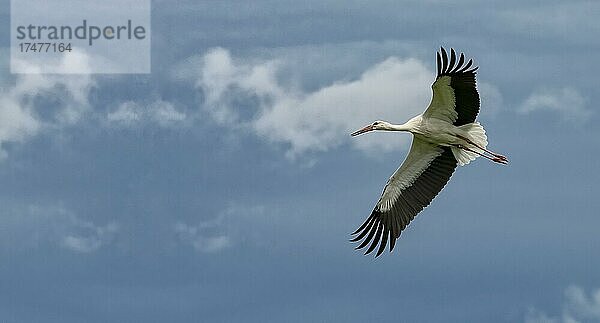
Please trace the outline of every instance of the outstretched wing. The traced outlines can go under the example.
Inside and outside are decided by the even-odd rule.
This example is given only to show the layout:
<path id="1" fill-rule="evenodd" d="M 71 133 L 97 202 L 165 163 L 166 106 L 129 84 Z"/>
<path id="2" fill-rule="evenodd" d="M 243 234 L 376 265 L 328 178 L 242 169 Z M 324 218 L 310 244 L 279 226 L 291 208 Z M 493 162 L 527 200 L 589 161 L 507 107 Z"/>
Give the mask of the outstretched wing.
<path id="1" fill-rule="evenodd" d="M 380 244 L 376 256 L 382 254 L 389 240 L 389 251 L 393 250 L 396 240 L 400 235 L 402 231 L 419 212 L 428 205 L 446 184 L 456 168 L 457 162 L 449 148 L 431 144 L 414 137 L 410 151 L 403 163 L 388 181 L 379 200 L 369 218 L 352 234 L 357 236 L 350 241 L 355 242 L 364 239 L 355 249 L 360 249 L 370 245 L 364 254 L 369 254 Z"/>
<path id="2" fill-rule="evenodd" d="M 430 105 L 423 114 L 425 117 L 441 119 L 458 126 L 474 122 L 480 107 L 480 99 L 476 87 L 476 71 L 478 67 L 472 67 L 473 62 L 471 58 L 465 65 L 465 58 L 463 53 L 460 53 L 460 57 L 457 59 L 454 49 L 451 50 L 449 59 L 443 46 L 437 54 L 437 76 L 436 81 L 432 84 L 433 96 Z"/>

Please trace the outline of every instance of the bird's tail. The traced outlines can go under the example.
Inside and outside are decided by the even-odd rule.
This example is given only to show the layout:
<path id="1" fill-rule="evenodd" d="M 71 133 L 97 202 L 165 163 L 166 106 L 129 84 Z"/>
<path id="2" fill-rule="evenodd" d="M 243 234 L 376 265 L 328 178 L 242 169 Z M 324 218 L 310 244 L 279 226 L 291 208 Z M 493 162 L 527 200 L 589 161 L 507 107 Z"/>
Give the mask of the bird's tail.
<path id="1" fill-rule="evenodd" d="M 457 127 L 462 130 L 466 136 L 466 138 L 474 144 L 467 144 L 468 148 L 475 151 L 482 152 L 482 148 L 486 148 L 488 143 L 486 134 L 484 128 L 479 123 L 475 122 L 476 123 L 470 123 Z M 453 154 L 457 160 L 459 165 L 462 166 L 467 164 L 479 157 L 477 153 L 456 147 L 452 147 Z"/>

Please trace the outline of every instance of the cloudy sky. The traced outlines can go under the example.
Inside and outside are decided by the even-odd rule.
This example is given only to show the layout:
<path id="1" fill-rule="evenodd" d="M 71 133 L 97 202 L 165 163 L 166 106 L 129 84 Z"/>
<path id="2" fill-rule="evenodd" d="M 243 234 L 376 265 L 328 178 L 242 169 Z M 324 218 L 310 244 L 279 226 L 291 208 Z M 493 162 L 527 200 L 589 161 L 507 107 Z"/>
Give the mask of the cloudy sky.
<path id="1" fill-rule="evenodd" d="M 598 164 L 600 141 L 597 82 L 600 23 L 600 3 L 593 1 L 336 1 L 153 1 L 152 6 L 152 73 L 147 75 L 11 75 L 10 70 L 9 0 L 1 0 L 0 41 L 0 322 L 600 322 L 600 209 Z M 422 111 L 429 102 L 436 52 L 440 45 L 459 49 L 477 61 L 482 108 L 479 120 L 486 126 L 491 148 L 508 155 L 512 163 L 506 167 L 479 160 L 457 171 L 447 188 L 404 232 L 393 253 L 374 259 L 354 251 L 348 236 L 369 214 L 386 180 L 404 158 L 411 138 L 406 134 L 374 134 L 350 139 L 348 133 L 378 118 L 400 123 Z M 82 64 L 77 56 L 63 64 Z"/>

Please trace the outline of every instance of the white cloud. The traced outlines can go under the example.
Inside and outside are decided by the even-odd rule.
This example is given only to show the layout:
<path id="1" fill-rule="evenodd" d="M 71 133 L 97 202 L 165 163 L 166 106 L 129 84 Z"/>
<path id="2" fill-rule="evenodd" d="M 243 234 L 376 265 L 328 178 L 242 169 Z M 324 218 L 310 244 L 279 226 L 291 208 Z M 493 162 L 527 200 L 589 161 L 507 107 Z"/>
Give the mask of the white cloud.
<path id="1" fill-rule="evenodd" d="M 600 322 L 600 289 L 593 291 L 588 297 L 583 289 L 577 286 L 569 286 L 565 292 L 566 302 L 567 300 L 566 306 L 568 313 L 579 319 L 592 319 Z"/>
<path id="2" fill-rule="evenodd" d="M 267 209 L 263 206 L 241 205 L 234 203 L 228 203 L 218 215 L 211 219 L 196 222 L 192 224 L 184 221 L 177 221 L 172 227 L 179 243 L 191 246 L 197 251 L 203 253 L 213 253 L 237 246 L 248 247 L 248 245 L 269 249 L 281 245 L 280 240 L 284 235 L 289 242 L 290 237 L 286 232 L 298 227 L 296 221 L 304 221 L 297 218 L 282 218 L 282 213 L 271 208 Z"/>
<path id="3" fill-rule="evenodd" d="M 324 151 L 348 142 L 350 132 L 376 119 L 386 119 L 392 122 L 401 123 L 422 112 L 429 102 L 431 94 L 430 86 L 434 73 L 428 70 L 422 62 L 416 59 L 403 59 L 391 57 L 367 69 L 356 80 L 341 80 L 311 92 L 305 92 L 294 86 L 294 82 L 283 83 L 278 80 L 279 67 L 284 63 L 276 59 L 263 62 L 236 62 L 227 50 L 217 47 L 202 57 L 200 74 L 195 84 L 203 91 L 206 109 L 217 122 L 231 127 L 235 125 L 249 129 L 266 140 L 289 145 L 288 156 L 293 157 L 306 151 Z M 368 150 L 382 149 L 389 150 L 408 146 L 411 137 L 402 135 L 392 136 L 379 134 L 357 138 L 351 142 L 359 149 Z M 249 117 L 243 118 L 249 111 L 240 111 L 240 102 L 254 102 L 258 109 Z M 189 70 L 181 72 L 180 77 L 189 77 Z"/>
<path id="4" fill-rule="evenodd" d="M 39 68 L 30 64 L 27 69 L 33 74 L 19 74 L 9 86 L 5 80 L 0 91 L 0 158 L 6 156 L 6 152 L 2 147 L 4 143 L 13 142 L 22 142 L 35 135 L 44 129 L 58 128 L 78 122 L 83 114 L 89 109 L 88 94 L 94 83 L 90 75 L 74 75 L 34 74 Z M 48 101 L 54 102 L 61 107 L 55 111 L 49 120 L 44 120 L 39 116 Z M 62 63 L 68 66 L 86 64 L 86 58 L 79 55 L 66 55 Z"/>
<path id="5" fill-rule="evenodd" d="M 161 125 L 164 126 L 170 125 L 170 124 L 185 120 L 186 116 L 184 113 L 177 111 L 171 103 L 164 101 L 156 101 L 151 106 L 152 115 L 153 119 Z"/>
<path id="6" fill-rule="evenodd" d="M 0 96 L 0 159 L 6 157 L 6 153 L 2 148 L 2 144 L 6 142 L 20 142 L 33 135 L 40 129 L 40 123 L 33 115 L 29 107 L 20 106 L 18 98 L 10 94 L 7 95 L 3 93 Z"/>
<path id="7" fill-rule="evenodd" d="M 61 206 L 39 206 L 33 205 L 26 207 L 5 207 L 0 214 L 0 250 L 11 250 L 39 248 L 49 244 L 62 247 L 68 250 L 80 253 L 87 253 L 95 251 L 103 246 L 111 244 L 119 229 L 118 223 L 110 222 L 105 225 L 99 225 L 91 221 L 83 219 L 72 212 Z"/>
<path id="8" fill-rule="evenodd" d="M 212 253 L 220 251 L 231 246 L 232 244 L 230 237 L 224 234 L 211 234 L 207 232 L 220 225 L 218 223 L 206 222 L 201 222 L 197 225 L 189 225 L 182 222 L 177 222 L 174 227 L 174 230 L 178 236 L 181 242 L 191 245 L 197 251 L 205 253 Z"/>
<path id="9" fill-rule="evenodd" d="M 558 316 L 550 316 L 542 311 L 538 310 L 534 308 L 530 309 L 525 318 L 525 323 L 567 323 L 590 322 L 600 322 L 600 289 L 595 290 L 588 296 L 582 288 L 574 285 L 566 288 L 564 295 L 565 298 L 562 307 L 562 313 Z"/>
<path id="10" fill-rule="evenodd" d="M 80 222 L 80 227 L 89 231 L 87 234 L 69 234 L 62 238 L 62 246 L 70 250 L 81 253 L 87 253 L 95 251 L 101 247 L 111 242 L 118 231 L 118 226 L 116 223 L 112 222 L 104 226 L 97 226 L 89 222 Z"/>
<path id="11" fill-rule="evenodd" d="M 172 103 L 162 100 L 158 100 L 146 105 L 142 105 L 139 103 L 132 101 L 128 101 L 121 103 L 114 111 L 107 113 L 107 119 L 108 121 L 116 124 L 129 126 L 141 121 L 154 122 L 163 127 L 166 127 L 185 120 L 187 115 L 175 109 Z"/>
<path id="12" fill-rule="evenodd" d="M 134 102 L 128 101 L 129 102 L 124 102 L 119 105 L 113 112 L 108 113 L 107 118 L 109 121 L 114 122 L 125 124 L 130 124 L 139 121 L 141 117 L 141 111 L 137 111 L 141 109 L 139 105 Z"/>
<path id="13" fill-rule="evenodd" d="M 519 110 L 520 113 L 526 114 L 539 111 L 552 111 L 561 115 L 562 118 L 568 121 L 580 122 L 585 121 L 591 117 L 592 113 L 593 112 L 586 107 L 586 98 L 581 95 L 576 89 L 567 87 L 560 89 L 547 89 L 537 90 L 528 97 L 521 106 Z"/>

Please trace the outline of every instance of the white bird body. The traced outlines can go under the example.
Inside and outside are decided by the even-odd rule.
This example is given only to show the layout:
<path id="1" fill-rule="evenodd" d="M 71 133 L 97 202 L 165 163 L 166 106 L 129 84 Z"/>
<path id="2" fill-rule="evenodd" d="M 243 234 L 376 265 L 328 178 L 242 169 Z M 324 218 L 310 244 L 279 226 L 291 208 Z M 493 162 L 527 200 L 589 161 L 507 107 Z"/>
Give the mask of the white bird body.
<path id="1" fill-rule="evenodd" d="M 454 147 L 461 146 L 467 146 L 470 144 L 467 139 L 481 147 L 486 148 L 487 144 L 487 139 L 484 128 L 477 122 L 460 126 L 456 126 L 446 121 L 438 119 L 434 117 L 427 117 L 422 114 L 411 119 L 407 122 L 403 124 L 397 125 L 384 121 L 376 121 L 373 130 L 396 131 L 404 131 L 412 133 L 416 139 L 439 146 L 451 147 L 454 154 L 458 161 L 460 166 L 465 165 L 480 156 L 472 152 L 459 149 Z"/>
<path id="2" fill-rule="evenodd" d="M 374 130 L 409 132 L 413 134 L 413 141 L 406 159 L 388 181 L 381 196 L 370 217 L 353 233 L 358 235 L 350 241 L 356 242 L 364 238 L 357 250 L 371 244 L 365 254 L 372 252 L 379 243 L 377 256 L 381 255 L 389 239 L 391 252 L 401 232 L 418 213 L 431 202 L 448 181 L 457 165 L 463 166 L 480 156 L 498 163 L 506 164 L 509 160 L 504 156 L 493 152 L 487 149 L 487 137 L 484 129 L 475 119 L 479 110 L 479 98 L 475 83 L 475 73 L 477 67 L 471 69 L 472 59 L 464 66 L 464 54 L 461 53 L 458 62 L 453 48 L 449 59 L 443 47 L 437 55 L 437 80 L 432 84 L 433 95 L 430 105 L 423 114 L 416 116 L 405 123 L 396 125 L 385 121 L 377 121 L 353 133 L 352 137 Z"/>
<path id="3" fill-rule="evenodd" d="M 385 122 L 385 128 L 374 130 L 386 130 L 407 131 L 415 135 L 415 137 L 427 142 L 445 146 L 449 146 L 453 144 L 457 144 L 463 142 L 456 136 L 459 135 L 467 136 L 466 132 L 448 122 L 434 118 L 429 118 L 422 115 L 418 115 L 402 125 L 395 125 Z"/>
<path id="4" fill-rule="evenodd" d="M 421 115 L 413 119 L 419 122 L 416 125 L 416 131 L 412 132 L 419 139 L 432 143 L 444 146 L 448 146 L 462 143 L 465 141 L 456 136 L 461 134 L 463 137 L 467 137 L 468 133 L 460 128 L 455 126 L 450 123 L 434 118 L 428 118 Z"/>

